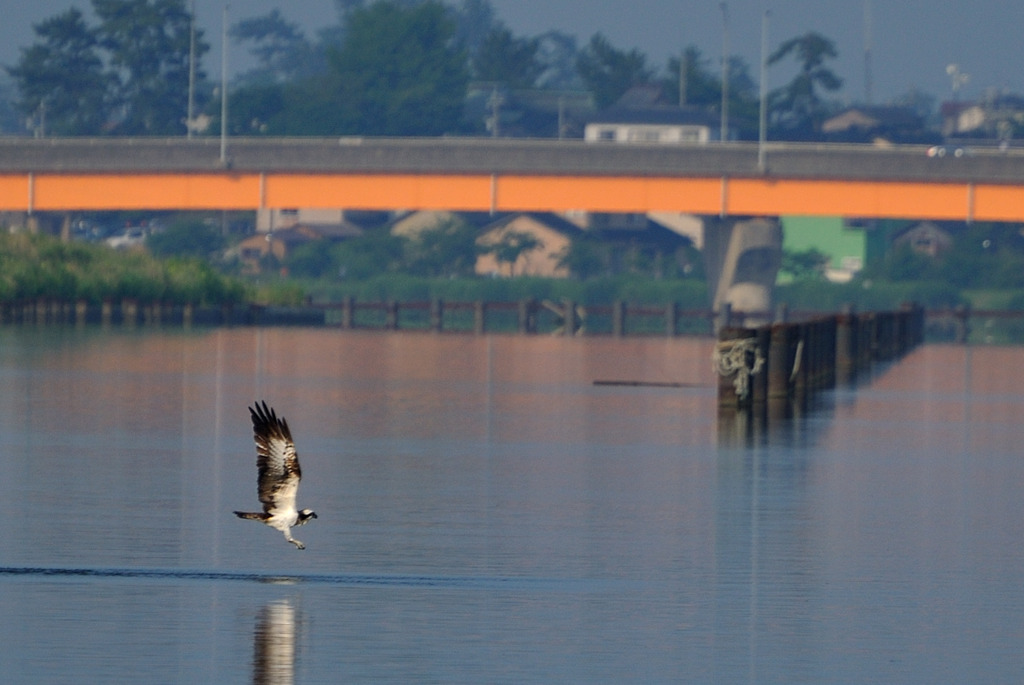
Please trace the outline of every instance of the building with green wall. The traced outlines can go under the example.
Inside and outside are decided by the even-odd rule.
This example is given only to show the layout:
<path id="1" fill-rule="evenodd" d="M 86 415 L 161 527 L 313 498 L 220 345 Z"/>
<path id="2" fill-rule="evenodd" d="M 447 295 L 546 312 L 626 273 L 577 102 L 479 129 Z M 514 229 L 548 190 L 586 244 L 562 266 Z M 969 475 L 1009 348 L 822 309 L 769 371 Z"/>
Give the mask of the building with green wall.
<path id="1" fill-rule="evenodd" d="M 868 253 L 866 232 L 863 226 L 851 226 L 841 217 L 795 216 L 785 216 L 781 218 L 783 230 L 782 250 L 790 252 L 802 252 L 815 249 L 829 257 L 826 275 L 831 281 L 844 282 L 849 280 L 864 267 Z"/>

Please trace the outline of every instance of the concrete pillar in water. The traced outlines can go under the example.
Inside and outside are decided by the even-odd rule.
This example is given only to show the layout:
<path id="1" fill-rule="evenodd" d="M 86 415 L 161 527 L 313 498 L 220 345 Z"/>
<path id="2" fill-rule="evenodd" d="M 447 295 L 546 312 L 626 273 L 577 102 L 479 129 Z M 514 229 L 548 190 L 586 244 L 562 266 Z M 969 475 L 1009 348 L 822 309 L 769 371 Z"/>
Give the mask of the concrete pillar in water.
<path id="1" fill-rule="evenodd" d="M 772 315 L 774 285 L 781 262 L 782 230 L 778 218 L 705 217 L 704 248 L 703 252 L 713 310 L 722 311 L 728 303 L 733 312 L 745 315 L 740 325 L 755 326 L 767 323 Z"/>

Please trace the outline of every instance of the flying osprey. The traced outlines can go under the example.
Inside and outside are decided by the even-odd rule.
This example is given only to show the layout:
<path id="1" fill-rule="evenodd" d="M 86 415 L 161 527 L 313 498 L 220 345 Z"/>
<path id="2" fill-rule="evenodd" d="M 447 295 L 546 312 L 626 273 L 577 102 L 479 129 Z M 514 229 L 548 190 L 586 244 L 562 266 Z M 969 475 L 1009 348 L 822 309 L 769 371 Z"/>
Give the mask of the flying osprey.
<path id="1" fill-rule="evenodd" d="M 283 417 L 279 419 L 265 401 L 249 408 L 253 424 L 254 438 L 257 447 L 258 495 L 263 507 L 263 513 L 233 511 L 240 518 L 260 521 L 282 532 L 287 540 L 301 550 L 305 548 L 302 542 L 293 538 L 290 531 L 290 527 L 302 525 L 318 516 L 312 509 L 296 510 L 295 503 L 301 472 L 297 454 L 288 425 Z"/>

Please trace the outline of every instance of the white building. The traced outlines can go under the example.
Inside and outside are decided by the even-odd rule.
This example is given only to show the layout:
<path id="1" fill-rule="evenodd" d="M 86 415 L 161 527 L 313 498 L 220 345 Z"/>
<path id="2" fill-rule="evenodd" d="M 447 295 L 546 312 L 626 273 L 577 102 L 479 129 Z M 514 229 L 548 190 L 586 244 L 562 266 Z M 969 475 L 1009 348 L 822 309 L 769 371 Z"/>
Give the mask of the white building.
<path id="1" fill-rule="evenodd" d="M 720 139 L 720 119 L 712 116 L 706 110 L 668 106 L 653 106 L 640 108 L 626 107 L 611 108 L 590 119 L 584 128 L 584 139 L 589 142 L 645 143 L 660 144 L 701 144 Z"/>

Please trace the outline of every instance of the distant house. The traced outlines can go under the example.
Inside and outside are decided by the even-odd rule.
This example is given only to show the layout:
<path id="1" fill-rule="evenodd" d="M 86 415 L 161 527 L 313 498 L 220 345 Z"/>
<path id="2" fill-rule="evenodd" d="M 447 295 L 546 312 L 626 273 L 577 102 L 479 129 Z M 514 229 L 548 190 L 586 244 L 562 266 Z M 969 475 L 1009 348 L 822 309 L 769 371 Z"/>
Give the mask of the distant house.
<path id="1" fill-rule="evenodd" d="M 559 262 L 573 240 L 582 234 L 582 230 L 572 223 L 554 214 L 515 213 L 511 214 L 483 227 L 476 244 L 484 251 L 477 258 L 475 272 L 480 275 L 503 276 L 531 276 L 564 278 L 570 275 L 568 268 Z M 494 250 L 505 241 L 512 242 L 520 235 L 524 236 L 535 243 L 535 247 L 521 252 L 514 261 L 501 260 Z"/>
<path id="2" fill-rule="evenodd" d="M 954 238 L 951 232 L 931 221 L 925 221 L 912 225 L 895 234 L 892 239 L 893 247 L 908 246 L 916 253 L 935 258 L 947 252 L 953 245 Z"/>
<path id="3" fill-rule="evenodd" d="M 390 225 L 390 232 L 394 235 L 410 238 L 417 238 L 422 232 L 434 230 L 455 223 L 461 223 L 465 220 L 464 215 L 450 211 L 421 210 L 408 213 L 395 219 Z"/>
<path id="4" fill-rule="evenodd" d="M 643 218 L 642 224 L 632 223 L 618 227 L 615 222 L 606 224 L 601 220 L 621 215 L 596 214 L 586 233 L 609 247 L 607 269 L 608 273 L 617 274 L 635 272 L 641 265 L 645 265 L 644 271 L 660 277 L 670 270 L 678 274 L 689 274 L 701 261 L 692 239 L 671 227 L 644 215 L 628 215 Z"/>
<path id="5" fill-rule="evenodd" d="M 391 217 L 390 212 L 369 211 L 323 208 L 282 208 L 278 209 L 262 209 L 257 212 L 256 233 L 265 233 L 303 226 L 312 227 L 318 230 L 329 231 L 331 227 L 380 225 L 387 222 Z"/>
<path id="6" fill-rule="evenodd" d="M 257 233 L 241 241 L 237 247 L 239 259 L 248 273 L 258 273 L 261 269 L 261 265 L 266 258 L 271 257 L 283 262 L 295 248 L 310 242 L 318 240 L 336 241 L 358 237 L 364 232 L 361 228 L 353 224 L 346 222 L 338 225 L 295 225 L 291 227 L 262 233 Z"/>
<path id="7" fill-rule="evenodd" d="M 721 120 L 720 115 L 706 108 L 664 104 L 659 86 L 639 86 L 631 89 L 614 105 L 589 118 L 584 126 L 584 139 L 589 142 L 643 143 L 665 144 L 702 143 L 721 139 Z"/>
<path id="8" fill-rule="evenodd" d="M 262 209 L 257 212 L 256 225 L 256 233 L 265 233 L 292 228 L 301 224 L 308 225 L 340 225 L 344 220 L 344 211 L 340 209 L 314 209 L 283 208 L 279 209 Z"/>
<path id="9" fill-rule="evenodd" d="M 822 133 L 830 140 L 849 142 L 865 142 L 883 140 L 891 142 L 918 142 L 921 138 L 924 127 L 924 120 L 916 111 L 909 107 L 889 106 L 861 106 L 849 108 L 824 121 L 821 128 Z"/>
<path id="10" fill-rule="evenodd" d="M 696 250 L 703 249 L 705 221 L 700 217 L 692 214 L 669 212 L 651 212 L 647 214 L 651 220 L 690 240 Z"/>
<path id="11" fill-rule="evenodd" d="M 591 224 L 585 229 L 573 222 L 555 214 L 539 213 L 518 213 L 504 217 L 484 227 L 477 242 L 484 252 L 477 258 L 476 273 L 483 275 L 510 276 L 526 275 L 559 278 L 574 275 L 564 260 L 574 240 L 589 240 L 590 268 L 606 274 L 628 273 L 641 269 L 647 273 L 688 273 L 701 261 L 691 239 L 642 215 L 628 215 L 632 221 Z M 535 248 L 525 251 L 512 263 L 502 259 L 491 249 L 512 238 L 521 233 L 537 243 Z M 620 215 L 599 215 L 614 218 Z"/>
<path id="12" fill-rule="evenodd" d="M 956 101 L 943 103 L 940 108 L 942 120 L 942 135 L 947 138 L 963 137 L 999 141 L 1008 141 L 1024 129 L 1024 97 L 1017 95 L 1001 94 L 990 94 L 978 102 L 964 102 Z"/>
<path id="13" fill-rule="evenodd" d="M 652 106 L 643 108 L 612 107 L 591 118 L 584 127 L 584 139 L 589 142 L 646 143 L 664 144 L 705 143 L 720 138 L 720 121 L 705 110 L 694 108 L 684 108 L 669 106 Z"/>

